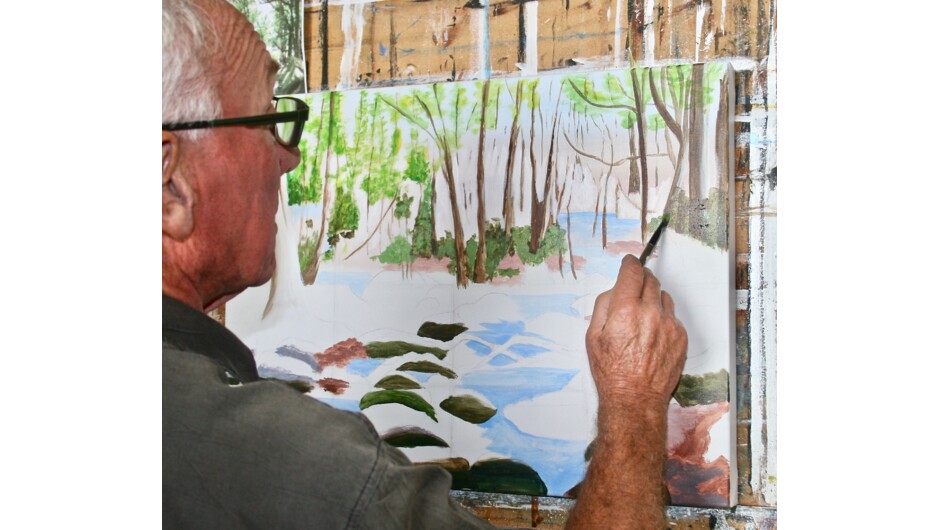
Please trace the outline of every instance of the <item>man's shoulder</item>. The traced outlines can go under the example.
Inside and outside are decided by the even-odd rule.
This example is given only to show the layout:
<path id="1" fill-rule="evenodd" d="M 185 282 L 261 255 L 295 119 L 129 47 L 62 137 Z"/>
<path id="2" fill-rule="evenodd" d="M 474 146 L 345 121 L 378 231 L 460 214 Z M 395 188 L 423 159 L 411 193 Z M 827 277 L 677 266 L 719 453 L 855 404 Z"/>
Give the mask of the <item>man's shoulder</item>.
<path id="1" fill-rule="evenodd" d="M 226 370 L 212 360 L 194 353 L 164 347 L 163 426 L 163 459 L 164 509 L 176 514 L 196 514 L 206 510 L 223 519 L 232 516 L 240 520 L 261 521 L 273 517 L 281 521 L 316 515 L 324 527 L 343 527 L 356 511 L 363 491 L 376 480 L 382 459 L 387 460 L 381 441 L 366 418 L 354 413 L 338 410 L 306 396 L 284 383 L 268 380 L 242 383 L 230 377 Z"/>

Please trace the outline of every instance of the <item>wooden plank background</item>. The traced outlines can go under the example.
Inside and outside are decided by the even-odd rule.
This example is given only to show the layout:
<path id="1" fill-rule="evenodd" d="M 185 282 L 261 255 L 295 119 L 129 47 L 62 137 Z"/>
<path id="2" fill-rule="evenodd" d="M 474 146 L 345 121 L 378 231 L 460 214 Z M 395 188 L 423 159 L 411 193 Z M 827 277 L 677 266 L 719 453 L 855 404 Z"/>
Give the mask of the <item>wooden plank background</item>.
<path id="1" fill-rule="evenodd" d="M 669 528 L 714 528 L 757 529 L 776 528 L 776 41 L 776 0 L 376 0 L 323 0 L 304 3 L 304 43 L 308 90 L 346 89 L 526 75 L 563 69 L 570 72 L 623 67 L 632 63 L 643 66 L 715 60 L 730 60 L 736 71 L 735 147 L 737 268 L 737 418 L 739 507 L 728 510 L 669 507 Z M 479 515 L 505 528 L 562 528 L 573 500 L 455 492 L 454 497 Z"/>

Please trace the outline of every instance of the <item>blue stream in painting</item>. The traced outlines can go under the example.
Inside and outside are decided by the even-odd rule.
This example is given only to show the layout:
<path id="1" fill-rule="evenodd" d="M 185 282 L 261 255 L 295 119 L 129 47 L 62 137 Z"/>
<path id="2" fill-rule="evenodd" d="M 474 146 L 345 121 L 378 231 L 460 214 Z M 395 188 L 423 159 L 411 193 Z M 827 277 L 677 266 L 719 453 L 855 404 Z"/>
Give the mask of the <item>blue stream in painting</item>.
<path id="1" fill-rule="evenodd" d="M 359 413 L 361 411 L 359 407 L 359 401 L 353 400 L 324 397 L 316 397 L 317 400 L 333 407 L 337 409 L 350 411 Z"/>
<path id="2" fill-rule="evenodd" d="M 461 387 L 479 392 L 498 408 L 496 415 L 481 425 L 485 430 L 485 437 L 491 441 L 488 448 L 495 452 L 525 463 L 537 471 L 546 484 L 551 495 L 562 495 L 583 478 L 584 468 L 583 453 L 588 442 L 561 440 L 525 434 L 503 414 L 506 406 L 563 389 L 576 374 L 577 370 L 531 367 L 512 367 L 518 360 L 537 356 L 550 351 L 551 339 L 526 330 L 527 322 L 549 312 L 577 317 L 579 313 L 573 308 L 579 295 L 562 293 L 549 295 L 509 295 L 517 307 L 522 320 L 475 323 L 467 322 L 472 329 L 467 331 L 464 352 L 481 357 L 493 356 L 488 360 L 490 369 L 460 375 L 454 382 Z M 612 280 L 616 277 L 622 256 L 609 254 L 601 246 L 601 226 L 599 218 L 596 235 L 591 236 L 594 212 L 571 213 L 571 240 L 575 256 L 585 257 L 584 274 L 601 274 Z M 375 275 L 370 273 L 334 273 L 321 269 L 317 283 L 347 285 L 356 295 L 361 295 Z M 607 214 L 608 242 L 638 240 L 640 220 L 634 219 L 617 219 L 614 214 Z M 364 377 L 373 373 L 385 360 L 379 359 L 355 359 L 348 365 L 347 370 Z M 358 400 L 319 398 L 323 402 L 344 410 L 358 411 Z M 410 376 L 424 384 L 435 374 L 408 372 Z M 567 229 L 568 215 L 562 214 L 559 220 L 560 227 Z M 526 337 L 537 339 L 528 344 Z"/>
<path id="3" fill-rule="evenodd" d="M 537 471 L 552 495 L 562 495 L 582 478 L 584 469 L 583 454 L 586 444 L 582 442 L 560 440 L 541 437 L 522 432 L 503 414 L 507 405 L 563 389 L 578 371 L 547 368 L 514 368 L 470 373 L 461 378 L 461 386 L 479 392 L 497 407 L 497 415 L 481 425 L 486 429 L 486 437 L 490 439 L 489 449 L 525 463 Z"/>
<path id="4" fill-rule="evenodd" d="M 424 372 L 409 371 L 405 371 L 408 375 L 424 384 L 433 376 L 440 374 Z"/>
<path id="5" fill-rule="evenodd" d="M 465 344 L 470 348 L 478 355 L 485 356 L 492 352 L 492 348 L 481 343 L 477 341 L 471 340 Z"/>
<path id="6" fill-rule="evenodd" d="M 574 255 L 586 257 L 586 263 L 584 269 L 585 273 L 596 273 L 615 279 L 619 270 L 621 256 L 613 256 L 607 253 L 601 246 L 602 237 L 601 230 L 601 220 L 598 216 L 596 234 L 592 236 L 592 227 L 594 220 L 594 212 L 571 213 L 571 236 Z M 615 214 L 607 214 L 607 236 L 608 242 L 621 240 L 626 241 L 631 235 L 634 239 L 639 240 L 640 219 L 618 219 Z M 567 229 L 567 214 L 560 214 L 558 223 L 561 227 Z"/>
<path id="7" fill-rule="evenodd" d="M 496 323 L 480 323 L 486 330 L 477 330 L 469 331 L 468 334 L 473 335 L 490 343 L 502 345 L 515 336 L 525 336 L 539 338 L 545 340 L 549 340 L 537 334 L 525 331 L 525 323 L 522 321 L 507 321 L 501 320 Z"/>
<path id="8" fill-rule="evenodd" d="M 504 366 L 515 363 L 516 360 L 506 355 L 502 354 L 498 354 L 491 358 L 487 363 L 493 366 Z"/>
<path id="9" fill-rule="evenodd" d="M 366 378 L 369 375 L 384 362 L 384 359 L 370 359 L 354 359 L 350 361 L 346 368 L 349 371 Z"/>
<path id="10" fill-rule="evenodd" d="M 358 296 L 362 296 L 365 289 L 375 276 L 375 273 L 365 273 L 349 272 L 335 273 L 331 271 L 322 269 L 318 272 L 316 280 L 317 284 L 347 285 L 353 293 Z"/>
<path id="11" fill-rule="evenodd" d="M 550 351 L 550 349 L 526 343 L 519 343 L 512 345 L 508 348 L 510 352 L 525 357 L 529 357 Z"/>

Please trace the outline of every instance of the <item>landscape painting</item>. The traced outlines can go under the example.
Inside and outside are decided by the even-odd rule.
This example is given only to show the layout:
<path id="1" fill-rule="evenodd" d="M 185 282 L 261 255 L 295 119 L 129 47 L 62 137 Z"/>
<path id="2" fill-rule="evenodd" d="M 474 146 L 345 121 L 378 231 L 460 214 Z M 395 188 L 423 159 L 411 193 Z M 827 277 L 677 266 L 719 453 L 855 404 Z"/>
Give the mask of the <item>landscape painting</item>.
<path id="1" fill-rule="evenodd" d="M 689 336 L 688 361 L 669 408 L 666 483 L 671 505 L 724 507 L 736 505 L 732 153 L 733 70 L 719 62 L 332 92 L 305 95 L 311 110 L 301 145 L 301 164 L 284 178 L 278 222 L 277 273 L 270 284 L 250 290 L 226 304 L 226 324 L 253 349 L 262 377 L 284 379 L 313 399 L 367 416 L 388 443 L 400 448 L 415 462 L 442 466 L 453 474 L 453 489 L 575 498 L 592 452 L 597 398 L 583 344 L 596 296 L 613 285 L 623 255 L 639 254 L 667 212 L 671 219 L 648 265 L 672 295 Z"/>

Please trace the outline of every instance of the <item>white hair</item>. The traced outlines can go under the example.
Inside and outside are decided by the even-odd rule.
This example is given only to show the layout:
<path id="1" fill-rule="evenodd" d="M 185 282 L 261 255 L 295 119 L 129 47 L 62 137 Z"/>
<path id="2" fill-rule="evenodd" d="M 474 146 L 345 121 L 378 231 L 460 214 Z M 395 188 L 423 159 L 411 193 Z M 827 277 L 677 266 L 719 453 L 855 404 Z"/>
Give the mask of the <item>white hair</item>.
<path id="1" fill-rule="evenodd" d="M 222 111 L 221 102 L 219 95 L 217 79 L 212 75 L 211 62 L 219 46 L 219 38 L 207 12 L 193 0 L 163 0 L 163 59 L 162 82 L 162 123 L 174 123 L 221 118 Z M 206 133 L 206 128 L 180 132 L 182 136 L 194 140 Z"/>

